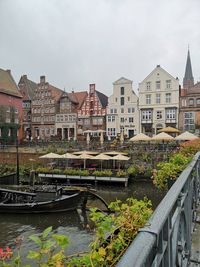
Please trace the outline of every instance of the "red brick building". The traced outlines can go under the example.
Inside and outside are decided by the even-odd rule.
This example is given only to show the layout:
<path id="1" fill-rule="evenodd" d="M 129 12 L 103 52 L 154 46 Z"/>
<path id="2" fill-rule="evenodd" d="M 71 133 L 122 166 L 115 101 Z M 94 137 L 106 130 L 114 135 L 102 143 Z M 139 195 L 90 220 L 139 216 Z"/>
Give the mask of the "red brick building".
<path id="1" fill-rule="evenodd" d="M 184 131 L 188 131 L 195 132 L 199 135 L 200 123 L 200 82 L 194 83 L 193 73 L 192 72 L 192 68 L 189 49 L 188 51 L 187 60 L 186 64 L 185 73 L 185 75 L 183 81 L 183 88 L 181 89 L 180 100 L 179 126 L 180 130 Z"/>
<path id="2" fill-rule="evenodd" d="M 61 96 L 63 92 L 63 91 L 53 86 L 46 81 L 45 76 L 41 76 L 40 79 L 40 84 L 39 82 L 38 87 L 35 91 L 32 102 L 32 134 L 33 138 L 50 139 L 50 137 L 55 136 L 56 134 L 56 130 L 55 126 L 56 120 L 56 109 L 57 103 Z"/>
<path id="3" fill-rule="evenodd" d="M 95 131 L 98 130 L 106 130 L 106 107 L 108 103 L 108 97 L 102 93 L 96 90 L 95 85 L 96 84 L 90 84 L 89 88 L 89 92 L 85 100 L 80 108 L 79 107 L 78 114 L 78 135 L 82 135 L 84 131 L 89 130 Z"/>
<path id="4" fill-rule="evenodd" d="M 34 96 L 36 88 L 37 89 L 38 89 L 38 85 L 34 82 L 28 79 L 27 76 L 28 75 L 22 75 L 18 84 L 19 88 L 20 88 L 20 92 L 22 96 L 22 101 L 23 115 L 22 122 L 23 134 L 23 138 L 30 139 L 32 134 L 31 133 L 32 124 L 31 115 L 31 110 L 32 100 Z"/>
<path id="5" fill-rule="evenodd" d="M 6 70 L 0 69 L 0 138 L 1 142 L 8 142 L 13 143 L 16 139 L 17 134 L 19 142 L 22 138 L 23 133 L 22 132 L 22 97 L 19 91 L 19 89 L 14 79 L 11 74 L 11 70 Z"/>

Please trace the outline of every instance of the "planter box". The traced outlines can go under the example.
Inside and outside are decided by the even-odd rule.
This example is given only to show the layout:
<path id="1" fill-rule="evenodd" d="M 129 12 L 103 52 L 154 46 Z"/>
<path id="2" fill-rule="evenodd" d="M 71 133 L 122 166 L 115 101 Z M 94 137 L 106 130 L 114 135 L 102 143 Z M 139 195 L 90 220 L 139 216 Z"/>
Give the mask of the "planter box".
<path id="1" fill-rule="evenodd" d="M 53 178 L 66 178 L 66 175 L 62 174 L 53 174 Z"/>
<path id="2" fill-rule="evenodd" d="M 96 176 L 81 176 L 81 179 L 84 180 L 96 180 L 95 177 Z"/>
<path id="3" fill-rule="evenodd" d="M 67 178 L 72 179 L 80 179 L 82 177 L 79 175 L 66 175 Z"/>

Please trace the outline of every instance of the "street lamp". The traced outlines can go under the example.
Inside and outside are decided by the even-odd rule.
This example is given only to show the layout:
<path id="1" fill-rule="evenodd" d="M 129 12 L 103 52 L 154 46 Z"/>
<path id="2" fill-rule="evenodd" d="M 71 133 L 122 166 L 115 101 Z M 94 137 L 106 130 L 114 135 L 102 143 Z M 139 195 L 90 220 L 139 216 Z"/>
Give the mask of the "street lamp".
<path id="1" fill-rule="evenodd" d="M 16 136 L 16 155 L 17 153 L 16 157 L 17 171 L 16 169 L 17 181 L 17 185 L 19 185 L 19 158 L 18 143 L 18 136 Z"/>

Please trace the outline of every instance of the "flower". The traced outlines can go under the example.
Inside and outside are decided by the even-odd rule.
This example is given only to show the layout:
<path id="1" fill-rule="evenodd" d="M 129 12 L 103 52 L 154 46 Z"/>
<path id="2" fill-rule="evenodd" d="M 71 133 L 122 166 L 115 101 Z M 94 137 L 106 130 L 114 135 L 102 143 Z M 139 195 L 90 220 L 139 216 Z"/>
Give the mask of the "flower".
<path id="1" fill-rule="evenodd" d="M 6 247 L 5 253 L 4 251 L 1 247 L 0 250 L 0 260 L 2 260 L 9 259 L 12 255 L 13 254 L 12 250 L 8 247 Z"/>

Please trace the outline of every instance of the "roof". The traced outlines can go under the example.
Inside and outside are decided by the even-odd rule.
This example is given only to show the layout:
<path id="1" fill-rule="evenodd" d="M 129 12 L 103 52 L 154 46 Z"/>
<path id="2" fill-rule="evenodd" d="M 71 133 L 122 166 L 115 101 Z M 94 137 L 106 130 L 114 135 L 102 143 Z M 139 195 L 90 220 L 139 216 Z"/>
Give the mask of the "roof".
<path id="1" fill-rule="evenodd" d="M 140 84 L 145 81 L 149 79 L 154 72 L 159 70 L 166 74 L 170 77 L 172 78 L 170 79 L 177 80 L 179 79 L 174 77 L 165 70 L 159 65 L 157 65 L 156 68 L 154 68 L 152 72 L 144 79 L 143 79 L 141 83 L 140 81 Z"/>
<path id="2" fill-rule="evenodd" d="M 57 88 L 50 84 L 49 85 L 49 89 L 50 89 L 52 93 L 52 97 L 55 99 L 56 103 L 60 98 L 63 93 L 63 91 L 62 90 Z"/>
<path id="3" fill-rule="evenodd" d="M 37 83 L 36 83 L 32 81 L 27 78 L 27 75 L 22 75 L 24 76 L 21 76 L 20 80 L 18 84 L 18 85 L 20 89 L 21 95 L 22 93 L 23 100 L 32 100 L 35 92 L 35 90 L 38 86 Z"/>
<path id="4" fill-rule="evenodd" d="M 108 97 L 102 93 L 96 90 L 97 95 L 101 104 L 103 108 L 106 108 L 108 104 Z"/>
<path id="5" fill-rule="evenodd" d="M 82 105 L 88 94 L 87 91 L 83 91 L 79 92 L 73 92 L 68 94 L 73 98 L 76 99 L 77 104 L 78 102 L 78 107 L 76 108 L 80 108 Z"/>
<path id="6" fill-rule="evenodd" d="M 113 85 L 122 84 L 126 84 L 129 83 L 127 84 L 131 83 L 131 84 L 134 82 L 124 77 L 122 77 L 120 78 L 114 82 L 113 81 Z"/>
<path id="7" fill-rule="evenodd" d="M 21 98 L 22 96 L 16 83 L 9 70 L 6 70 L 0 69 L 0 92 L 10 95 L 14 96 L 19 97 Z"/>
<path id="8" fill-rule="evenodd" d="M 187 59 L 185 71 L 185 75 L 183 80 L 183 84 L 186 84 L 188 80 L 189 81 L 191 81 L 194 85 L 194 80 L 192 70 L 190 55 L 190 52 L 188 48 L 188 50 Z"/>
<path id="9" fill-rule="evenodd" d="M 63 92 L 61 96 L 60 95 L 60 99 L 62 97 L 68 97 L 70 100 L 72 102 L 76 104 L 77 104 L 77 108 L 80 108 L 82 105 L 84 101 L 88 94 L 87 91 L 83 91 L 79 92 L 73 92 L 69 93 L 67 92 Z"/>

